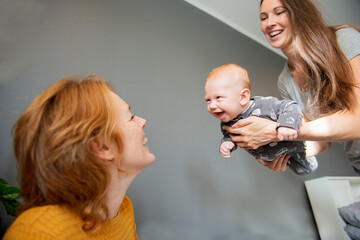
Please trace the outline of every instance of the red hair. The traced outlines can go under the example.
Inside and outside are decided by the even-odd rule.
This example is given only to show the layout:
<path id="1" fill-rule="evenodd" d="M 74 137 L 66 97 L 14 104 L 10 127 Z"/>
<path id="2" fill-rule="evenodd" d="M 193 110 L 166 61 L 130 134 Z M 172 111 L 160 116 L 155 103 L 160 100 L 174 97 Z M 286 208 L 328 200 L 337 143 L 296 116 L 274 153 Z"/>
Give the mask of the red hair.
<path id="1" fill-rule="evenodd" d="M 13 142 L 15 155 L 17 160 L 20 179 L 21 196 L 25 199 L 22 211 L 37 206 L 61 204 L 67 207 L 81 217 L 84 222 L 84 231 L 95 230 L 104 222 L 108 215 L 108 210 L 105 204 L 105 197 L 110 180 L 107 162 L 98 157 L 92 149 L 92 141 L 100 139 L 106 143 L 115 140 L 118 146 L 120 156 L 122 149 L 123 143 L 116 125 L 116 117 L 111 95 L 112 90 L 109 84 L 96 75 L 81 77 L 76 74 L 62 79 L 48 88 L 35 98 L 18 120 L 14 127 L 14 138 Z"/>

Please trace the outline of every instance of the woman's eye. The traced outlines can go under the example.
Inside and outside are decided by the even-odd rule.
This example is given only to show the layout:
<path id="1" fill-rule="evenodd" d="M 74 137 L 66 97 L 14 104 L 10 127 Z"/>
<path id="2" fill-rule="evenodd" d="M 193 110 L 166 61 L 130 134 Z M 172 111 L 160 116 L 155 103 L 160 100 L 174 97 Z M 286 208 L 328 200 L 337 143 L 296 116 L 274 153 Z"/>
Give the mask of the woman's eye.
<path id="1" fill-rule="evenodd" d="M 277 15 L 282 15 L 280 14 L 284 13 L 286 12 L 284 10 L 274 13 Z"/>
<path id="2" fill-rule="evenodd" d="M 260 20 L 262 21 L 267 19 L 267 16 L 265 14 L 261 14 L 263 15 L 260 15 Z"/>
<path id="3" fill-rule="evenodd" d="M 131 119 L 129 120 L 133 120 L 135 116 L 136 115 L 131 115 Z"/>

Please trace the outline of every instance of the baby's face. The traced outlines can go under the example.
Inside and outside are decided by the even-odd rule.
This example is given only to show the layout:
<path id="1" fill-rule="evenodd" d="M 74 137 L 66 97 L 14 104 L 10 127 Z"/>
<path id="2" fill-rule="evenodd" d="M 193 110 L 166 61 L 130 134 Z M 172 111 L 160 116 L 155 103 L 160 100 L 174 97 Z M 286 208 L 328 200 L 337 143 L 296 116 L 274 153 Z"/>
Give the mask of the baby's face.
<path id="1" fill-rule="evenodd" d="M 233 82 L 225 77 L 223 78 L 217 78 L 208 80 L 205 85 L 205 98 L 207 105 L 207 109 L 210 114 L 219 119 L 223 122 L 227 122 L 233 119 L 242 113 L 243 109 L 240 103 L 241 99 L 241 86 L 234 86 Z"/>

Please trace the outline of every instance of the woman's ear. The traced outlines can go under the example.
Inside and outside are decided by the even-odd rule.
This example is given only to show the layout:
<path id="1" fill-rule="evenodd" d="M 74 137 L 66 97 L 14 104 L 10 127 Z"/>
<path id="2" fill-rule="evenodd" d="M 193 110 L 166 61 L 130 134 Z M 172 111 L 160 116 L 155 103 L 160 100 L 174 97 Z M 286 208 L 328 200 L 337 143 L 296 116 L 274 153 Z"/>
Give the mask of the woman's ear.
<path id="1" fill-rule="evenodd" d="M 90 150 L 97 156 L 104 160 L 108 160 L 109 161 L 114 160 L 115 157 L 114 156 L 110 148 L 107 144 L 105 144 L 103 140 L 99 139 L 99 137 L 94 137 L 90 139 L 88 145 L 89 143 Z"/>
<path id="2" fill-rule="evenodd" d="M 242 105 L 246 105 L 250 99 L 250 90 L 247 88 L 246 88 L 242 90 L 240 94 L 240 104 Z"/>

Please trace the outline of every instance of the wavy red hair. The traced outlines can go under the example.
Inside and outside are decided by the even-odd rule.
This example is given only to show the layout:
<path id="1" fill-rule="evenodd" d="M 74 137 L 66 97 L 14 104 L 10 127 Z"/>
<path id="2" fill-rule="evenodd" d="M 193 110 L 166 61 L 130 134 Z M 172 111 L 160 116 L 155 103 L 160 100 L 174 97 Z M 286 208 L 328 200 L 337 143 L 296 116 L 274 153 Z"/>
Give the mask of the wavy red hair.
<path id="1" fill-rule="evenodd" d="M 116 114 L 111 97 L 112 87 L 97 75 L 84 76 L 72 75 L 60 80 L 48 88 L 35 98 L 18 120 L 13 128 L 14 138 L 13 142 L 15 155 L 17 160 L 20 180 L 21 195 L 24 199 L 22 211 L 36 206 L 51 205 L 59 204 L 65 206 L 82 218 L 84 222 L 83 228 L 85 231 L 96 230 L 104 222 L 108 215 L 108 210 L 105 204 L 105 197 L 110 180 L 108 163 L 97 156 L 93 150 L 91 142 L 99 140 L 109 144 L 113 139 L 117 143 L 120 157 L 123 144 L 119 131 L 116 126 Z"/>

